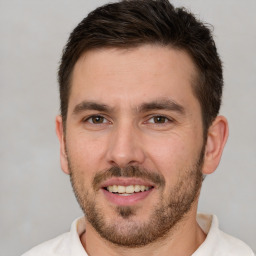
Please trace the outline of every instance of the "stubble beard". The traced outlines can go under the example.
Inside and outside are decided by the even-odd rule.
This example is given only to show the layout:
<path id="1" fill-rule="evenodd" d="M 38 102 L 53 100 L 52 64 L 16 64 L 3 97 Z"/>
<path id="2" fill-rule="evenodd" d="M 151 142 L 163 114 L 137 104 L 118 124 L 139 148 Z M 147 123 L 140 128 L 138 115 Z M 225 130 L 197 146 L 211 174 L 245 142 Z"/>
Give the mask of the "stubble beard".
<path id="1" fill-rule="evenodd" d="M 105 216 L 101 206 L 97 204 L 96 193 L 92 194 L 83 186 L 83 177 L 76 177 L 77 173 L 69 158 L 70 179 L 75 195 L 80 206 L 85 214 L 88 221 L 101 237 L 116 245 L 131 248 L 141 247 L 160 240 L 172 232 L 178 224 L 190 210 L 193 204 L 198 198 L 203 179 L 201 168 L 203 163 L 204 146 L 197 160 L 192 166 L 185 171 L 182 171 L 177 183 L 174 187 L 170 189 L 168 198 L 164 198 L 162 194 L 158 203 L 152 211 L 147 221 L 143 223 L 134 221 L 132 216 L 136 216 L 136 206 L 116 206 L 115 211 L 119 218 L 121 218 L 121 223 L 111 216 Z M 113 176 L 118 176 L 131 177 L 135 176 L 143 178 L 144 174 L 149 179 L 152 173 L 152 179 L 155 178 L 154 182 L 159 179 L 160 188 L 165 186 L 165 182 L 164 177 L 160 174 L 149 171 L 136 166 L 129 166 L 126 168 L 114 168 L 114 171 L 106 170 L 104 173 L 106 177 Z"/>

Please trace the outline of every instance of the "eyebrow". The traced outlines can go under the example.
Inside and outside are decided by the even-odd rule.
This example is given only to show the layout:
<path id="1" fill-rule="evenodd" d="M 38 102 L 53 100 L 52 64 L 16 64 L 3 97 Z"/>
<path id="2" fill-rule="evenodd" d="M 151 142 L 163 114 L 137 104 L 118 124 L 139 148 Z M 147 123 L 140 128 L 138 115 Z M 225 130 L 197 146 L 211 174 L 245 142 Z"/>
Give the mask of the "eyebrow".
<path id="1" fill-rule="evenodd" d="M 89 110 L 93 110 L 106 112 L 110 112 L 112 108 L 111 108 L 104 104 L 100 104 L 95 102 L 93 102 L 84 101 L 75 106 L 75 107 L 72 113 L 74 115 L 76 115 L 84 111 Z"/>
<path id="2" fill-rule="evenodd" d="M 185 110 L 183 106 L 170 99 L 167 99 L 163 98 L 165 99 L 160 99 L 150 102 L 143 103 L 139 106 L 136 108 L 136 112 L 142 113 L 144 112 L 148 112 L 154 110 L 164 110 L 175 111 L 181 114 L 185 114 Z M 88 110 L 94 110 L 102 112 L 106 112 L 110 113 L 115 109 L 104 104 L 101 104 L 96 102 L 90 101 L 84 101 L 76 105 L 72 113 L 74 115 L 80 114 L 82 112 Z"/>
<path id="3" fill-rule="evenodd" d="M 160 99 L 155 101 L 147 103 L 144 103 L 138 108 L 138 112 L 146 112 L 154 110 L 166 110 L 173 111 L 177 112 L 181 114 L 185 114 L 185 110 L 183 106 L 170 99 Z"/>

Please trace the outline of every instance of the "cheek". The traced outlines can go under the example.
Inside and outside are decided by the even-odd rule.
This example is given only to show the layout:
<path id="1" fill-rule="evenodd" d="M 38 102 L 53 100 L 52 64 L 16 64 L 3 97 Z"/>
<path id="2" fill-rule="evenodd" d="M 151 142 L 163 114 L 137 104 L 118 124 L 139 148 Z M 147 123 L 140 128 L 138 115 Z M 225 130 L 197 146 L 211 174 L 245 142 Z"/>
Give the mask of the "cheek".
<path id="1" fill-rule="evenodd" d="M 76 136 L 69 136 L 67 139 L 67 151 L 72 163 L 76 169 L 76 171 L 85 172 L 89 175 L 89 174 L 95 172 L 93 171 L 99 169 L 100 160 L 104 154 L 102 144 L 102 140 L 98 138 L 92 138 L 88 136 L 85 136 L 85 134 L 79 134 Z"/>
<path id="2" fill-rule="evenodd" d="M 171 136 L 173 137 L 165 138 L 162 140 L 152 140 L 152 137 L 150 142 L 145 143 L 147 150 L 148 160 L 153 163 L 154 168 L 162 174 L 165 178 L 167 183 L 175 184 L 179 176 L 185 171 L 193 164 L 196 157 L 197 147 L 191 142 L 190 144 L 187 139 L 186 141 L 179 136 Z"/>

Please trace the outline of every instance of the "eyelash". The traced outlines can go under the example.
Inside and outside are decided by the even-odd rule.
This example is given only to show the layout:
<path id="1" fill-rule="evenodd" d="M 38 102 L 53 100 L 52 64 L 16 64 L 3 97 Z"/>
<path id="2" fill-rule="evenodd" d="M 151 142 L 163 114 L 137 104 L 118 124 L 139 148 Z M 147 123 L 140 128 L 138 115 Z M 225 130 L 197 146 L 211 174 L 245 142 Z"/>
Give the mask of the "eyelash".
<path id="1" fill-rule="evenodd" d="M 91 116 L 90 116 L 86 118 L 83 119 L 82 122 L 87 122 L 93 125 L 95 124 L 96 125 L 100 125 L 108 123 L 111 123 L 109 122 L 104 122 L 108 120 L 103 116 L 101 115 L 93 115 Z M 93 119 L 94 118 L 98 118 L 103 119 L 103 122 L 101 123 L 93 123 L 92 119 Z M 91 121 L 88 120 L 90 120 L 91 118 Z"/>
<path id="2" fill-rule="evenodd" d="M 170 122 L 173 122 L 173 120 L 165 116 L 161 115 L 153 115 L 155 116 L 151 116 L 146 122 L 150 123 L 154 125 L 165 125 Z M 149 122 L 149 120 L 154 119 L 156 118 L 159 118 L 164 119 L 164 122 L 158 122 L 160 123 L 156 122 Z"/>
<path id="3" fill-rule="evenodd" d="M 162 115 L 153 115 L 155 116 L 150 116 L 150 118 L 149 118 L 144 122 L 142 123 L 147 123 L 155 125 L 165 125 L 169 123 L 174 121 L 174 120 Z M 109 121 L 104 116 L 100 115 L 93 115 L 83 119 L 82 122 L 87 122 L 93 125 L 102 125 L 108 123 L 112 123 Z M 92 120 L 93 118 L 100 118 L 102 120 L 103 118 L 103 122 L 98 123 L 94 123 Z M 155 118 L 165 119 L 164 120 L 164 122 L 148 122 L 152 119 L 155 121 L 156 121 Z M 91 119 L 91 121 L 89 121 L 90 119 Z"/>

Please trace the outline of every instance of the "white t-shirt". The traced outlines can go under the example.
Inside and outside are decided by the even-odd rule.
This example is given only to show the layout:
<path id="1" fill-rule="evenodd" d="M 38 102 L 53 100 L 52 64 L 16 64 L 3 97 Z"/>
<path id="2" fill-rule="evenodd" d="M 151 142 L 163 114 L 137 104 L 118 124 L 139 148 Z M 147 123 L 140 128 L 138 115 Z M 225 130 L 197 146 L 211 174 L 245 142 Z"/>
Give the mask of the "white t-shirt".
<path id="1" fill-rule="evenodd" d="M 254 254 L 250 248 L 243 242 L 238 239 L 231 236 L 221 231 L 218 226 L 217 216 L 213 215 L 197 214 L 197 221 L 202 229 L 207 235 L 205 240 L 198 249 L 194 252 L 192 256 L 254 256 Z M 75 220 L 72 224 L 70 232 L 65 233 L 53 239 L 43 243 L 35 247 L 26 253 L 21 256 L 88 256 L 82 245 L 80 240 L 80 236 L 85 230 L 85 225 L 84 216 Z"/>

